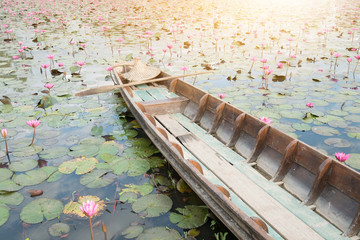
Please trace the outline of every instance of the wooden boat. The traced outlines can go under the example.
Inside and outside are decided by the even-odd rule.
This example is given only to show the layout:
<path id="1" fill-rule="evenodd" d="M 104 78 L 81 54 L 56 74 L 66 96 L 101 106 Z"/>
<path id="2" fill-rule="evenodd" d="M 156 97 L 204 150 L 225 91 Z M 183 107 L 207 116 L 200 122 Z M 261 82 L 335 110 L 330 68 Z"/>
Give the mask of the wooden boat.
<path id="1" fill-rule="evenodd" d="M 357 239 L 360 227 L 360 174 L 344 164 L 332 159 L 306 144 L 282 132 L 222 100 L 203 91 L 179 79 L 120 88 L 120 92 L 131 111 L 146 133 L 178 173 L 238 239 L 350 239 Z M 121 76 L 129 67 L 114 67 L 115 84 L 120 85 L 127 84 Z M 170 76 L 162 72 L 157 78 Z"/>

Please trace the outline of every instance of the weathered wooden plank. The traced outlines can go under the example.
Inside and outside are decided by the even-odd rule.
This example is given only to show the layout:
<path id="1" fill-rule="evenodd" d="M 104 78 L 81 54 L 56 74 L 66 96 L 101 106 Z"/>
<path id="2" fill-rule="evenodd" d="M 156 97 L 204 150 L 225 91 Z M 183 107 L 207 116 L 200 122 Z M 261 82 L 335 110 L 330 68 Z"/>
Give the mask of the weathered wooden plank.
<path id="1" fill-rule="evenodd" d="M 168 98 L 175 98 L 180 96 L 176 94 L 173 92 L 167 90 L 169 89 L 162 87 L 164 88 L 158 88 L 159 92 Z"/>
<path id="2" fill-rule="evenodd" d="M 169 115 L 167 114 L 165 115 L 156 115 L 155 118 L 170 132 L 173 136 L 177 137 L 183 135 L 189 134 L 189 131 L 185 129 L 182 125 Z"/>
<path id="3" fill-rule="evenodd" d="M 199 105 L 197 112 L 192 121 L 196 123 L 199 122 L 203 115 L 206 109 L 207 99 L 208 101 L 209 95 L 210 94 L 206 94 L 202 97 L 201 97 Z"/>
<path id="4" fill-rule="evenodd" d="M 186 106 L 189 100 L 186 98 L 182 97 L 179 97 L 175 98 L 169 98 L 161 100 L 150 101 L 146 102 L 141 102 L 144 107 L 146 112 L 152 115 L 158 114 L 160 115 L 165 114 L 182 112 L 183 110 Z"/>
<path id="5" fill-rule="evenodd" d="M 322 237 L 278 202 L 269 195 L 261 188 L 244 175 L 225 160 L 219 157 L 217 152 L 201 141 L 193 135 L 179 136 L 179 141 L 208 168 L 236 194 L 246 203 L 252 207 L 265 221 L 272 224 L 272 227 L 278 231 L 280 235 L 287 239 L 323 239 Z"/>
<path id="6" fill-rule="evenodd" d="M 258 172 L 255 169 L 248 165 L 242 157 L 231 149 L 225 146 L 213 136 L 206 133 L 204 129 L 195 124 L 191 123 L 191 120 L 181 114 L 173 114 L 172 117 L 178 121 L 182 125 L 201 139 L 219 153 L 224 159 L 233 164 L 241 172 L 259 186 L 263 188 L 266 192 L 301 219 L 305 222 L 326 239 L 338 240 L 339 239 L 348 239 L 347 237 L 341 236 L 342 232 L 322 217 L 314 212 L 284 189 L 277 186 L 274 182 L 270 182 L 266 179 Z"/>
<path id="7" fill-rule="evenodd" d="M 136 90 L 135 92 L 134 90 L 134 95 L 138 95 L 143 101 L 151 101 L 155 100 L 155 98 L 149 94 L 146 90 Z"/>
<path id="8" fill-rule="evenodd" d="M 215 185 L 226 187 L 226 185 L 220 180 L 197 159 L 187 148 L 183 146 L 182 148 L 184 156 L 185 159 L 190 160 L 196 161 L 201 166 L 203 170 L 203 174 L 205 178 Z M 248 216 L 252 216 L 260 217 L 246 204 L 235 194 L 229 189 L 228 189 L 230 193 L 230 197 L 232 202 Z M 268 226 L 269 234 L 274 240 L 282 240 L 283 238 L 270 226 Z M 170 142 L 174 142 L 180 145 L 182 144 L 173 136 L 171 132 L 170 132 L 165 129 L 167 132 L 167 135 Z M 161 125 L 160 121 L 154 120 L 156 121 L 156 125 Z M 182 132 L 188 131 L 184 127 L 184 129 Z"/>
<path id="9" fill-rule="evenodd" d="M 246 113 L 242 113 L 236 118 L 235 123 L 235 127 L 234 125 L 235 130 L 233 132 L 229 142 L 228 142 L 226 146 L 231 147 L 233 147 L 238 139 L 240 135 L 241 130 L 243 126 L 244 121 L 246 116 Z"/>
<path id="10" fill-rule="evenodd" d="M 216 111 L 214 121 L 212 125 L 212 126 L 208 132 L 210 134 L 212 134 L 216 132 L 221 122 L 222 116 L 223 118 L 223 114 L 226 104 L 227 103 L 221 103 L 216 109 Z"/>
<path id="11" fill-rule="evenodd" d="M 147 89 L 147 92 L 153 97 L 157 100 L 161 100 L 169 98 L 166 96 L 159 90 L 161 88 L 153 88 L 151 89 Z"/>

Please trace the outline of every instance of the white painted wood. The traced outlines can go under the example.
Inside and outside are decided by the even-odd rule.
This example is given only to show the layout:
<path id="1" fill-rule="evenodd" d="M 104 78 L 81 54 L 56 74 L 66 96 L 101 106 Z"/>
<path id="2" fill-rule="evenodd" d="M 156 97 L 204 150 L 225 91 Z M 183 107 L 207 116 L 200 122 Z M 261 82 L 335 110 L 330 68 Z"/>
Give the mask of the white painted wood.
<path id="1" fill-rule="evenodd" d="M 155 117 L 170 133 L 176 137 L 182 136 L 183 135 L 189 134 L 189 131 L 184 128 L 179 122 L 170 116 L 171 115 L 165 114 L 167 115 L 156 115 Z"/>
<path id="2" fill-rule="evenodd" d="M 322 237 L 293 214 L 269 195 L 261 188 L 240 172 L 224 159 L 210 147 L 195 136 L 188 134 L 190 135 L 180 136 L 179 139 L 181 143 L 225 184 L 232 191 L 241 199 L 246 203 L 273 228 L 283 237 L 286 239 L 302 240 L 313 239 L 323 239 Z"/>

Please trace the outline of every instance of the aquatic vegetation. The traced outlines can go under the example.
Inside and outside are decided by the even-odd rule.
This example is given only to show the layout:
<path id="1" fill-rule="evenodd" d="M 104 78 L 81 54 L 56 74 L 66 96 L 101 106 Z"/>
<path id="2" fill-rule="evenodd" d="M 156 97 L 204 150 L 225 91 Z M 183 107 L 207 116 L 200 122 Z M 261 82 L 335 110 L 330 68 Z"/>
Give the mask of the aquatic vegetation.
<path id="1" fill-rule="evenodd" d="M 350 154 L 346 154 L 342 152 L 337 152 L 333 155 L 335 155 L 336 159 L 340 161 L 341 162 L 345 162 L 350 156 Z"/>
<path id="2" fill-rule="evenodd" d="M 83 202 L 82 208 L 81 206 L 80 209 L 88 218 L 89 220 L 89 225 L 90 229 L 91 237 L 92 240 L 94 239 L 93 235 L 92 218 L 92 217 L 98 210 L 99 205 L 92 200 L 88 200 L 87 202 Z"/>

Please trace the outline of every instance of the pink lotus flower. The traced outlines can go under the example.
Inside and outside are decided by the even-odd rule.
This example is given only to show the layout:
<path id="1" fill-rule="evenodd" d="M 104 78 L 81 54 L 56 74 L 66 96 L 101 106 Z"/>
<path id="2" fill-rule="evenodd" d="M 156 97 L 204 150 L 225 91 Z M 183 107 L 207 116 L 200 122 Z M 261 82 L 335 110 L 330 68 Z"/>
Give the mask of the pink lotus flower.
<path id="1" fill-rule="evenodd" d="M 189 68 L 187 66 L 184 66 L 180 69 L 183 70 L 184 72 L 187 71 Z"/>
<path id="2" fill-rule="evenodd" d="M 259 61 L 263 63 L 263 64 L 267 62 L 267 59 L 262 59 Z"/>
<path id="3" fill-rule="evenodd" d="M 277 64 L 277 68 L 281 68 L 279 69 L 283 68 L 283 66 L 284 64 L 280 62 Z"/>
<path id="4" fill-rule="evenodd" d="M 290 57 L 291 58 L 295 58 L 298 57 L 294 54 L 291 54 Z"/>
<path id="5" fill-rule="evenodd" d="M 351 56 L 350 58 L 349 56 L 346 60 L 350 63 L 352 60 Z"/>
<path id="6" fill-rule="evenodd" d="M 114 69 L 110 66 L 109 66 L 105 69 L 108 71 L 112 71 Z"/>
<path id="7" fill-rule="evenodd" d="M 48 60 L 49 59 L 52 59 L 56 56 L 52 55 L 47 55 Z"/>
<path id="8" fill-rule="evenodd" d="M 20 58 L 19 57 L 15 55 L 16 56 L 12 56 L 12 59 L 16 60 L 16 59 Z"/>
<path id="9" fill-rule="evenodd" d="M 84 65 L 84 62 L 80 61 L 79 62 L 78 60 L 77 65 L 81 66 L 80 67 Z"/>
<path id="10" fill-rule="evenodd" d="M 39 120 L 29 120 L 28 122 L 27 120 L 27 125 L 29 125 L 31 127 L 35 128 L 42 122 Z"/>
<path id="11" fill-rule="evenodd" d="M 38 120 L 29 120 L 28 122 L 27 120 L 27 125 L 29 125 L 29 126 L 34 128 L 32 141 L 30 145 L 28 146 L 31 146 L 33 144 L 35 136 L 35 132 L 36 128 L 40 123 L 42 121 Z"/>
<path id="12" fill-rule="evenodd" d="M 306 106 L 310 108 L 313 108 L 314 106 L 315 105 L 311 102 L 307 103 L 306 102 Z"/>
<path id="13" fill-rule="evenodd" d="M 3 138 L 6 138 L 8 134 L 8 130 L 6 129 L 2 129 L 1 132 L 1 136 L 2 134 Z"/>
<path id="14" fill-rule="evenodd" d="M 41 67 L 45 69 L 49 67 L 51 65 L 47 64 L 42 64 Z"/>
<path id="15" fill-rule="evenodd" d="M 81 207 L 80 208 L 83 213 L 88 217 L 91 218 L 95 213 L 96 215 L 97 209 L 98 211 L 99 204 L 95 203 L 95 201 L 91 200 L 86 201 L 88 202 L 83 202 L 83 206 Z"/>
<path id="16" fill-rule="evenodd" d="M 270 118 L 266 117 L 260 117 L 259 119 L 265 123 L 267 124 L 271 124 L 273 122 Z"/>
<path id="17" fill-rule="evenodd" d="M 59 67 L 63 67 L 64 64 L 61 62 L 59 62 L 58 65 Z"/>
<path id="18" fill-rule="evenodd" d="M 250 60 L 254 62 L 258 60 L 257 59 L 256 57 L 251 57 Z"/>
<path id="19" fill-rule="evenodd" d="M 350 154 L 346 154 L 342 152 L 340 153 L 341 152 L 337 152 L 336 151 L 335 156 L 340 162 L 345 162 L 350 156 Z"/>
<path id="20" fill-rule="evenodd" d="M 218 93 L 218 97 L 221 99 L 224 99 L 226 96 L 226 94 L 224 93 Z"/>
<path id="21" fill-rule="evenodd" d="M 335 53 L 334 56 L 336 58 L 338 58 L 342 56 L 340 53 Z"/>
<path id="22" fill-rule="evenodd" d="M 49 89 L 50 90 L 54 85 L 55 84 L 48 83 L 44 85 L 44 87 Z"/>
<path id="23" fill-rule="evenodd" d="M 360 60 L 360 55 L 355 55 L 357 56 L 353 56 L 358 60 Z"/>
<path id="24" fill-rule="evenodd" d="M 169 44 L 166 46 L 170 49 L 174 48 L 173 47 L 173 45 Z"/>

